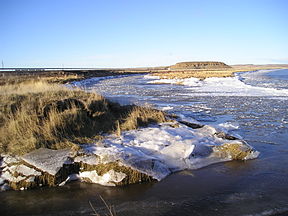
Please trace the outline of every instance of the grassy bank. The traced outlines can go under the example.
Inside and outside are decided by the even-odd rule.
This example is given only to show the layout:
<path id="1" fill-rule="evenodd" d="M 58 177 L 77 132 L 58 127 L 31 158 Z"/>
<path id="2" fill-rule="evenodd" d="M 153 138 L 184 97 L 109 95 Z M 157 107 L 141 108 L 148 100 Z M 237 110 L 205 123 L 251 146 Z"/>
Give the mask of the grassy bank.
<path id="1" fill-rule="evenodd" d="M 85 92 L 78 89 L 70 89 L 58 84 L 49 83 L 40 79 L 29 79 L 24 82 L 13 84 L 8 84 L 0 86 L 0 98 L 1 102 L 0 109 L 0 153 L 8 153 L 17 155 L 26 153 L 38 148 L 43 147 L 54 149 L 68 148 L 79 148 L 79 144 L 86 143 L 96 142 L 106 133 L 114 133 L 118 134 L 123 130 L 130 130 L 153 123 L 165 122 L 166 118 L 163 112 L 150 108 L 131 105 L 127 106 L 121 106 L 116 103 L 110 102 L 98 94 Z"/>

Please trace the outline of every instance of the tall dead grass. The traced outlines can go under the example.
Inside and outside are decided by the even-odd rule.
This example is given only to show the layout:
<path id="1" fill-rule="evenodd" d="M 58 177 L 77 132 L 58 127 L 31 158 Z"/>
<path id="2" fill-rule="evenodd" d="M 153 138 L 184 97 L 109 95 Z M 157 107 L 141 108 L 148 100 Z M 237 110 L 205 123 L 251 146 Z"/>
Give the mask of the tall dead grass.
<path id="1" fill-rule="evenodd" d="M 178 79 L 193 78 L 191 77 L 202 79 L 213 77 L 232 77 L 235 72 L 240 72 L 237 70 L 233 69 L 213 70 L 195 70 L 189 69 L 191 70 L 186 69 L 188 70 L 177 70 L 169 71 L 158 73 L 152 73 L 152 75 L 157 76 L 158 76 L 162 79 Z"/>
<path id="2" fill-rule="evenodd" d="M 73 90 L 62 86 L 41 81 L 30 82 L 13 85 L 8 85 L 0 86 L 0 97 L 1 101 L 0 110 L 0 153 L 23 154 L 38 148 L 43 147 L 54 149 L 67 148 L 78 148 L 78 144 L 85 143 L 94 142 L 106 133 L 119 133 L 123 130 L 129 130 L 152 123 L 157 123 L 166 121 L 164 113 L 160 111 L 145 107 L 139 107 L 131 105 L 127 106 L 121 106 L 116 103 L 110 102 L 98 94 L 85 92 L 80 90 Z"/>

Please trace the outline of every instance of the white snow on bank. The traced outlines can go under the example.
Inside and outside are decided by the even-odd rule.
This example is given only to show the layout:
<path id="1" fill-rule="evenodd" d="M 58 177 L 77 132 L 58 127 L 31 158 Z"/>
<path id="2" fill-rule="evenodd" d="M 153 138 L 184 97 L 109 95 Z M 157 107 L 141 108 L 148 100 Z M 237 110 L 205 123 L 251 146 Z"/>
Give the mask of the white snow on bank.
<path id="1" fill-rule="evenodd" d="M 106 186 L 116 186 L 115 183 L 121 182 L 126 176 L 126 174 L 121 172 L 117 172 L 113 170 L 108 171 L 108 172 L 101 176 L 98 175 L 95 169 L 92 171 L 88 171 L 80 172 L 80 173 L 79 177 L 88 179 L 93 183 L 97 183 Z"/>
<path id="2" fill-rule="evenodd" d="M 288 96 L 288 89 L 277 89 L 270 87 L 265 87 L 253 86 L 246 84 L 240 80 L 239 74 L 234 77 L 218 78 L 207 78 L 203 81 L 196 78 L 178 79 L 161 79 L 158 77 L 153 77 L 153 80 L 147 81 L 148 83 L 152 83 L 181 84 L 190 87 L 191 93 L 197 93 L 197 96 Z M 152 79 L 150 75 L 147 79 Z"/>
<path id="3" fill-rule="evenodd" d="M 4 167 L 8 165 L 9 164 L 17 163 L 19 162 L 19 158 L 17 156 L 13 157 L 8 155 L 2 155 L 3 159 L 2 163 L 3 162 L 0 167 Z"/>
<path id="4" fill-rule="evenodd" d="M 215 163 L 232 160 L 230 155 L 226 155 L 225 157 L 219 156 L 221 154 L 214 154 L 213 146 L 218 146 L 229 143 L 237 144 L 249 147 L 242 140 L 225 140 L 214 135 L 218 131 L 209 125 L 199 129 L 192 129 L 181 124 L 178 128 L 171 127 L 169 124 L 162 124 L 161 126 L 157 126 L 124 132 L 122 133 L 121 137 L 111 136 L 106 137 L 103 141 L 102 146 L 96 145 L 89 146 L 85 149 L 91 153 L 98 155 L 103 164 L 114 161 L 119 161 L 119 163 L 132 168 L 153 177 L 158 180 L 162 179 L 173 172 L 188 169 L 195 169 Z M 94 173 L 86 173 L 95 177 L 95 181 L 99 182 L 99 176 Z M 251 159 L 257 157 L 259 153 L 257 152 L 250 157 L 248 158 Z"/>
<path id="5" fill-rule="evenodd" d="M 36 170 L 26 166 L 22 164 L 18 165 L 15 165 L 8 168 L 12 173 L 16 172 L 25 175 L 23 176 L 28 176 L 32 175 L 37 176 L 41 175 L 41 172 L 36 171 Z"/>
<path id="6" fill-rule="evenodd" d="M 56 173 L 60 170 L 64 163 L 65 164 L 70 164 L 71 162 L 70 157 L 71 149 L 53 150 L 44 148 L 40 148 L 25 155 L 20 158 L 26 162 L 26 163 L 30 164 L 38 169 L 48 173 L 52 175 L 56 175 Z"/>
<path id="7" fill-rule="evenodd" d="M 11 175 L 9 171 L 6 171 L 2 173 L 1 178 L 4 178 L 2 179 L 7 180 L 11 182 L 19 182 L 25 179 L 27 177 L 19 176 L 15 177 L 12 175 Z"/>

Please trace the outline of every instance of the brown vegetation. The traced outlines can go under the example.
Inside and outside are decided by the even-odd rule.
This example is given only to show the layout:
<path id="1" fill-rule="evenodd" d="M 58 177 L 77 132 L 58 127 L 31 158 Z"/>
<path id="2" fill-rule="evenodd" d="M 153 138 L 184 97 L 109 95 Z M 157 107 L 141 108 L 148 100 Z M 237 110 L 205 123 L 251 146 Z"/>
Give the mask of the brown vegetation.
<path id="1" fill-rule="evenodd" d="M 162 72 L 154 73 L 151 75 L 160 77 L 162 79 L 181 79 L 190 78 L 194 77 L 195 78 L 203 79 L 211 77 L 232 77 L 235 72 L 239 72 L 240 71 L 231 69 L 213 70 L 206 70 L 202 69 L 204 70 L 177 70 Z"/>
<path id="2" fill-rule="evenodd" d="M 15 84 L 24 82 L 28 82 L 32 80 L 45 81 L 52 83 L 65 83 L 74 81 L 81 80 L 93 77 L 99 77 L 131 74 L 146 73 L 152 70 L 158 71 L 158 68 L 153 68 L 125 69 L 79 69 L 70 70 L 68 69 L 51 70 L 47 69 L 43 70 L 39 69 L 27 69 L 17 69 L 9 71 L 10 70 L 1 70 L 0 77 L 0 85 L 9 84 Z"/>
<path id="3" fill-rule="evenodd" d="M 215 153 L 213 154 L 219 155 L 217 156 L 225 158 L 229 157 L 234 160 L 245 160 L 246 157 L 250 155 L 253 151 L 249 146 L 245 145 L 242 144 L 244 143 L 239 143 L 235 142 L 237 143 L 227 143 L 220 146 L 215 146 L 214 149 Z"/>
<path id="4" fill-rule="evenodd" d="M 163 112 L 149 108 L 134 106 L 135 105 L 123 106 L 109 101 L 99 95 L 75 89 L 72 90 L 57 84 L 53 84 L 36 80 L 13 85 L 6 85 L 0 86 L 0 98 L 1 102 L 0 109 L 0 153 L 23 154 L 42 147 L 54 149 L 69 148 L 78 148 L 78 144 L 93 142 L 101 137 L 102 133 L 114 133 L 117 131 L 134 129 L 140 126 L 145 126 L 151 123 L 163 122 L 166 120 Z"/>

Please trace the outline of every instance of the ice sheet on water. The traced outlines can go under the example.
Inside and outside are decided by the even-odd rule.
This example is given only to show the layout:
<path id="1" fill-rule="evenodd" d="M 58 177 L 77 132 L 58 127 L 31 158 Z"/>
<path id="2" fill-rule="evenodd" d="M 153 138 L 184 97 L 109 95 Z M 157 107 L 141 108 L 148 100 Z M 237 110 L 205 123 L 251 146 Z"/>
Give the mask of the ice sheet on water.
<path id="1" fill-rule="evenodd" d="M 228 132 L 232 130 L 235 130 L 239 128 L 239 124 L 236 122 L 224 122 L 226 123 L 221 123 L 218 125 L 222 130 L 226 130 L 223 132 Z"/>
<path id="2" fill-rule="evenodd" d="M 179 84 L 191 86 L 202 86 L 202 82 L 197 78 L 193 78 L 179 79 L 160 79 L 159 77 L 155 76 L 145 76 L 147 80 L 148 79 L 153 79 L 147 82 L 149 83 L 156 84 Z"/>
<path id="3" fill-rule="evenodd" d="M 95 84 L 96 83 L 103 80 L 111 79 L 115 79 L 125 77 L 130 76 L 132 75 L 119 75 L 117 76 L 109 76 L 99 77 L 95 77 L 79 81 L 72 82 L 67 86 L 80 87 L 84 87 L 82 86 L 88 87 Z"/>
<path id="4" fill-rule="evenodd" d="M 160 180 L 173 172 L 186 169 L 195 169 L 214 163 L 231 160 L 233 159 L 228 155 L 222 156 L 213 153 L 213 147 L 229 143 L 244 145 L 246 145 L 242 140 L 225 140 L 214 135 L 217 131 L 214 127 L 208 126 L 197 129 L 192 129 L 181 124 L 178 128 L 167 124 L 162 124 L 161 126 L 157 126 L 124 132 L 118 137 L 111 135 L 104 138 L 102 146 L 96 145 L 88 146 L 86 150 L 99 156 L 104 164 L 110 162 L 117 161 L 126 166 L 130 167 L 148 175 L 153 176 L 155 179 Z M 257 155 L 253 155 L 255 158 Z"/>
<path id="5" fill-rule="evenodd" d="M 237 75 L 236 77 L 222 78 L 209 78 L 204 80 L 203 82 L 202 91 L 206 90 L 213 93 L 228 95 L 247 96 L 284 96 L 284 95 L 288 96 L 288 90 L 282 89 L 277 89 L 273 88 L 265 87 L 254 86 L 248 85 L 241 81 Z"/>
<path id="6" fill-rule="evenodd" d="M 254 86 L 244 83 L 239 75 L 234 76 L 236 77 L 214 78 L 207 78 L 202 81 L 196 78 L 180 79 L 156 79 L 147 82 L 152 83 L 156 83 L 158 82 L 170 84 L 180 84 L 185 85 L 190 87 L 191 93 L 197 93 L 198 96 L 257 96 L 288 96 L 288 89 L 276 89 L 269 85 L 264 87 L 262 86 Z"/>

